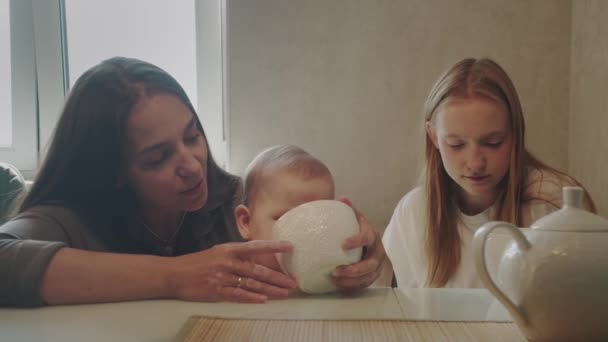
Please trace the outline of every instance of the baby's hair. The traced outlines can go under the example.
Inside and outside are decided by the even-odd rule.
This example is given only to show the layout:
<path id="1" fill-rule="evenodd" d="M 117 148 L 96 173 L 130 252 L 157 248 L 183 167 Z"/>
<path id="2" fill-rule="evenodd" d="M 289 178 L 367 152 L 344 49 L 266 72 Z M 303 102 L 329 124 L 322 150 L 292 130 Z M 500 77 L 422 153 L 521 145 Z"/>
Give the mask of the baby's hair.
<path id="1" fill-rule="evenodd" d="M 293 145 L 283 144 L 268 148 L 257 155 L 251 162 L 246 169 L 245 174 L 245 180 L 243 200 L 242 203 L 248 206 L 263 183 L 264 177 L 275 171 L 286 171 L 290 173 L 306 179 L 327 176 L 331 177 L 331 173 L 325 164 L 301 148 Z"/>

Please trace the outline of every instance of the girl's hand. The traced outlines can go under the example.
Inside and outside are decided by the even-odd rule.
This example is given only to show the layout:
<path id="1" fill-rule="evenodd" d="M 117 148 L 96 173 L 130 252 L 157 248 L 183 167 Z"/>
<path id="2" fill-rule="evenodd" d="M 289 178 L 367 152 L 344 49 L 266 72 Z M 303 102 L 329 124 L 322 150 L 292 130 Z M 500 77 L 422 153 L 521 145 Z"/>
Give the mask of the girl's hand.
<path id="1" fill-rule="evenodd" d="M 290 251 L 293 247 L 289 242 L 256 240 L 243 243 L 228 243 L 215 246 L 207 250 L 177 257 L 170 259 L 169 264 L 171 268 L 169 281 L 170 297 L 179 299 L 194 301 L 226 301 L 256 303 L 263 303 L 269 298 L 283 298 L 288 296 L 288 291 L 296 287 L 296 281 L 287 275 L 253 262 L 251 256 L 267 253 L 282 253 Z"/>
<path id="2" fill-rule="evenodd" d="M 353 207 L 360 226 L 360 232 L 356 235 L 347 238 L 342 244 L 342 248 L 346 250 L 359 247 L 363 247 L 364 253 L 361 261 L 352 264 L 337 267 L 334 272 L 334 282 L 341 290 L 354 290 L 368 287 L 379 277 L 383 262 L 386 256 L 379 234 L 373 229 L 363 215 L 357 209 Z M 346 198 L 340 198 L 342 202 L 352 207 L 351 202 Z"/>

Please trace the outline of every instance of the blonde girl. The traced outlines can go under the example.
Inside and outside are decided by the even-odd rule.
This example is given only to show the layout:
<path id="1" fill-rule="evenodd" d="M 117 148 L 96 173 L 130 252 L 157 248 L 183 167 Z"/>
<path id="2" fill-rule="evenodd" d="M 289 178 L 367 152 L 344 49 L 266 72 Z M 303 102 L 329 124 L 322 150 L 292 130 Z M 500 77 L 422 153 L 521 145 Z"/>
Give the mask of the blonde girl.
<path id="1" fill-rule="evenodd" d="M 471 257 L 471 241 L 475 230 L 488 221 L 498 220 L 511 222 L 525 228 L 539 218 L 561 207 L 561 188 L 566 185 L 580 185 L 575 179 L 545 164 L 531 154 L 525 147 L 525 126 L 520 100 L 511 79 L 497 63 L 489 59 L 476 59 L 468 58 L 457 63 L 441 76 L 432 88 L 424 107 L 426 137 L 425 158 L 422 184 L 405 195 L 399 203 L 385 232 L 383 242 L 399 287 L 482 287 Z M 585 205 L 588 210 L 595 211 L 592 199 L 586 194 Z"/>

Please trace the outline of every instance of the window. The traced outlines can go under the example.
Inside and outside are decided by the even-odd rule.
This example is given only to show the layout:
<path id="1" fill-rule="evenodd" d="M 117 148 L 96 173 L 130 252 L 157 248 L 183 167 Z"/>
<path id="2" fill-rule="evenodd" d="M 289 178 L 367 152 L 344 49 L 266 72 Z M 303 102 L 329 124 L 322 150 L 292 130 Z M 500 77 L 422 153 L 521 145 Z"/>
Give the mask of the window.
<path id="1" fill-rule="evenodd" d="M 12 145 L 12 111 L 11 98 L 12 94 L 11 85 L 11 61 L 10 54 L 11 50 L 10 45 L 10 5 L 8 0 L 0 0 L 0 76 L 0 109 L 0 146 L 4 147 L 8 147 Z"/>
<path id="2" fill-rule="evenodd" d="M 197 83 L 195 5 L 194 0 L 182 0 L 168 2 L 164 0 L 129 1 L 121 0 L 65 0 L 65 6 L 68 48 L 69 79 L 71 86 L 84 71 L 105 59 L 116 56 L 134 57 L 158 65 L 172 75 L 185 89 L 194 107 L 198 106 Z"/>
<path id="3" fill-rule="evenodd" d="M 105 59 L 118 55 L 138 58 L 160 66 L 174 76 L 184 88 L 197 111 L 203 122 L 212 152 L 220 165 L 226 165 L 226 150 L 223 112 L 224 108 L 223 33 L 223 0 L 178 0 L 169 2 L 162 0 L 62 0 L 44 1 L 22 0 L 0 0 L 0 92 L 0 161 L 12 162 L 30 179 L 38 167 L 38 154 L 43 157 L 62 108 L 66 92 L 84 71 Z"/>
<path id="4" fill-rule="evenodd" d="M 36 117 L 37 98 L 36 93 L 35 57 L 32 13 L 31 2 L 14 0 L 0 0 L 0 134 L 0 161 L 12 163 L 26 174 L 36 168 L 38 145 Z"/>
<path id="5" fill-rule="evenodd" d="M 210 146 L 217 162 L 221 165 L 225 165 L 226 147 L 224 140 L 223 114 L 222 7 L 223 2 L 218 0 L 182 0 L 168 2 L 164 0 L 107 0 L 103 1 L 91 0 L 65 0 L 65 15 L 66 19 L 69 75 L 69 85 L 73 84 L 84 71 L 103 60 L 115 56 L 124 56 L 138 58 L 160 66 L 173 76 L 184 88 L 203 123 Z"/>

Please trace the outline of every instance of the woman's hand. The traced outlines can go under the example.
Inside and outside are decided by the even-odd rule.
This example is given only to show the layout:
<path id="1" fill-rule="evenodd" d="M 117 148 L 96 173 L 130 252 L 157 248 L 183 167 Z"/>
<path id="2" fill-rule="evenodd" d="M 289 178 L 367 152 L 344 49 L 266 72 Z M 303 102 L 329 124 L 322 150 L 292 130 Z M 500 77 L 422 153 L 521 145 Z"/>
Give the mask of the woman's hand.
<path id="1" fill-rule="evenodd" d="M 295 288 L 296 284 L 295 280 L 284 274 L 253 262 L 251 256 L 268 253 L 282 253 L 291 251 L 293 247 L 289 242 L 256 240 L 243 243 L 228 243 L 215 246 L 207 250 L 173 258 L 169 262 L 172 269 L 169 283 L 171 297 L 184 300 L 199 301 L 225 301 L 259 303 L 265 302 L 269 298 L 283 298 L 288 296 L 288 290 Z"/>
<path id="2" fill-rule="evenodd" d="M 341 290 L 353 290 L 369 287 L 379 276 L 382 268 L 382 264 L 386 255 L 378 233 L 373 229 L 365 218 L 358 210 L 353 207 L 360 226 L 360 232 L 356 235 L 350 237 L 345 240 L 342 245 L 343 249 L 347 250 L 359 247 L 363 247 L 364 253 L 361 261 L 348 265 L 337 267 L 334 272 L 334 282 Z M 339 199 L 346 204 L 352 207 L 351 202 L 346 198 Z"/>

